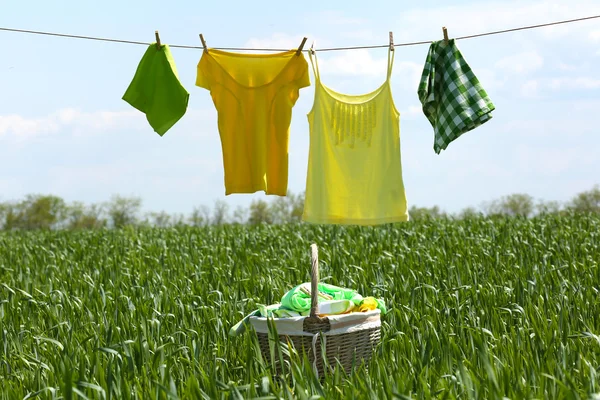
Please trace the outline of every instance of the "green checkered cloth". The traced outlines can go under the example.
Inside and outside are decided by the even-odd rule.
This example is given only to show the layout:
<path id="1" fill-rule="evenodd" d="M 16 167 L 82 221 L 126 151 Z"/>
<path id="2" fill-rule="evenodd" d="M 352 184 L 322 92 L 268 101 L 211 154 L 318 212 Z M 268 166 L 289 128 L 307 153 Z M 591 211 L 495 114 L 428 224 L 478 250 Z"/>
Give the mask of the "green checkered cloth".
<path id="1" fill-rule="evenodd" d="M 452 142 L 463 134 L 490 120 L 495 106 L 491 101 L 457 47 L 453 38 L 446 44 L 444 40 L 431 43 L 418 89 L 418 95 L 424 112 L 434 129 L 434 150 L 438 154 Z"/>

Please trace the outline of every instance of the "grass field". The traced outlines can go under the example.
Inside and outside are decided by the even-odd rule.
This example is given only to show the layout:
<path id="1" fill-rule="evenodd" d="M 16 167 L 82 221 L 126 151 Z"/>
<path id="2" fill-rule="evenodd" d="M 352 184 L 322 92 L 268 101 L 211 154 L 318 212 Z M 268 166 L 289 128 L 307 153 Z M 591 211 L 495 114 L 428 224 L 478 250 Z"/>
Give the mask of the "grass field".
<path id="1" fill-rule="evenodd" d="M 488 219 L 423 221 L 377 228 L 296 225 L 255 227 L 229 226 L 201 229 L 153 229 L 105 231 L 8 233 L 0 235 L 0 398 L 120 398 L 124 399 L 185 398 L 227 399 L 256 398 L 341 399 L 434 398 L 586 399 L 600 391 L 600 216 L 550 215 L 531 219 Z M 239 338 L 228 338 L 228 329 L 259 303 L 275 303 L 290 286 L 309 280 L 309 245 L 318 243 L 322 281 L 357 289 L 363 294 L 384 297 L 391 311 L 383 317 L 382 342 L 367 371 L 360 370 L 350 377 L 330 374 L 321 385 L 311 374 L 310 366 L 294 365 L 287 379 L 276 379 L 261 359 L 251 331 Z"/>

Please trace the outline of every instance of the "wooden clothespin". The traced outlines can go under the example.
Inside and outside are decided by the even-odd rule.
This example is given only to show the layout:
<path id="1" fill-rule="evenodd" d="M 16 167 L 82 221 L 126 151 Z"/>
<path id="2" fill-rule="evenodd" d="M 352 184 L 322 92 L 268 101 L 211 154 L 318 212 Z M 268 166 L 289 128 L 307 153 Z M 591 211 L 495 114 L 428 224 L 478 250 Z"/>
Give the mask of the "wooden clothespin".
<path id="1" fill-rule="evenodd" d="M 441 28 L 443 29 L 443 34 L 445 43 L 448 44 L 448 35 L 447 28 L 445 27 Z"/>
<path id="2" fill-rule="evenodd" d="M 157 30 L 155 31 L 156 45 L 157 49 L 160 50 L 161 48 L 161 43 L 159 35 L 159 32 Z"/>
<path id="3" fill-rule="evenodd" d="M 200 39 L 202 43 L 204 50 L 205 51 L 207 51 L 208 50 L 205 40 L 203 36 L 203 34 L 199 34 Z"/>
<path id="4" fill-rule="evenodd" d="M 301 53 L 307 39 L 308 38 L 304 37 L 299 47 L 296 52 L 296 56 L 299 56 Z"/>
<path id="5" fill-rule="evenodd" d="M 310 54 L 314 56 L 315 55 L 314 44 L 315 46 L 315 41 L 313 41 L 309 50 Z"/>
<path id="6" fill-rule="evenodd" d="M 389 34 L 389 41 L 390 51 L 394 51 L 394 47 L 393 32 L 390 31 Z"/>

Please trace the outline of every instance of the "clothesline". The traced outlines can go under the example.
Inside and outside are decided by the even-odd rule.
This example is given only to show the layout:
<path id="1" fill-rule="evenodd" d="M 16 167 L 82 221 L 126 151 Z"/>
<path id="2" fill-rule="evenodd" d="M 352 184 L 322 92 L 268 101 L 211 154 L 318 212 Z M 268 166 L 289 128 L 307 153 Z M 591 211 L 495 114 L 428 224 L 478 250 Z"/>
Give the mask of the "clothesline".
<path id="1" fill-rule="evenodd" d="M 0 27 L 0 31 L 4 31 L 42 35 L 69 38 L 90 40 L 139 45 L 143 45 L 147 46 L 152 44 L 148 42 L 134 41 L 87 36 L 38 31 Z M 591 16 L 574 19 L 558 21 L 554 22 L 520 27 L 456 37 L 455 40 L 460 40 L 524 30 L 583 21 L 593 19 L 600 18 L 600 15 Z M 384 48 L 389 47 L 390 43 L 382 45 L 338 47 L 315 49 L 316 52 L 365 49 Z M 219 50 L 250 51 L 270 51 L 281 52 L 291 50 L 289 49 L 261 48 L 216 47 L 210 47 Z M 415 42 L 393 43 L 394 47 L 402 47 L 426 44 L 430 44 L 433 40 L 424 40 Z M 203 46 L 175 45 L 168 45 L 172 48 L 197 49 L 203 49 Z"/>

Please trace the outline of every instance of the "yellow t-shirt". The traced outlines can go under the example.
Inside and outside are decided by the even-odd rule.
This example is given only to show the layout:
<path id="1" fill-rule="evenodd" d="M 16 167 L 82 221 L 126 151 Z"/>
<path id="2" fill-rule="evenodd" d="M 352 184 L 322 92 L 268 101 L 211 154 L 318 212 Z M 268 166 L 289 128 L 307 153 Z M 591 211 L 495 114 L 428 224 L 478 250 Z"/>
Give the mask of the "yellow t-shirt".
<path id="1" fill-rule="evenodd" d="M 299 89 L 310 85 L 307 62 L 302 54 L 297 55 L 295 50 L 272 54 L 245 54 L 209 49 L 203 53 L 198 65 L 196 85 L 209 90 L 218 114 L 218 126 L 222 147 L 226 195 L 234 193 L 252 193 L 263 190 L 266 194 L 285 196 L 287 192 L 288 178 L 288 157 L 289 129 L 293 107 L 299 96 Z"/>
<path id="2" fill-rule="evenodd" d="M 362 95 L 347 95 L 335 92 L 321 83 L 317 63 L 311 58 L 316 76 L 314 105 L 308 116 L 310 131 L 309 159 L 303 220 L 311 223 L 333 224 L 373 225 L 409 220 L 401 164 L 399 120 L 399 113 L 393 103 L 390 80 L 393 58 L 388 57 L 388 72 L 386 81 L 375 91 Z"/>

